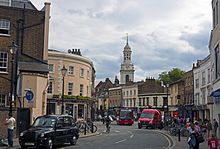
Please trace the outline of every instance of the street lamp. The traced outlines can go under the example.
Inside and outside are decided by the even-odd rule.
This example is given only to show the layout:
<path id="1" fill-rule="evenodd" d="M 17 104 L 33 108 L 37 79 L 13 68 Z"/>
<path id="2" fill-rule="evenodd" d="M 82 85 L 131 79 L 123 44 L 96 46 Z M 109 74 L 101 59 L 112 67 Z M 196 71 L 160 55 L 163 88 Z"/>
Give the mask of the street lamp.
<path id="1" fill-rule="evenodd" d="M 13 42 L 15 41 L 13 41 L 11 46 L 9 46 L 11 55 L 12 55 L 11 64 L 11 80 L 10 95 L 9 105 L 10 104 L 9 110 L 9 114 L 12 115 L 12 107 L 13 95 L 14 89 L 15 91 L 14 84 L 14 62 L 15 56 L 17 52 L 17 45 Z"/>
<path id="2" fill-rule="evenodd" d="M 62 110 L 61 114 L 64 114 L 64 78 L 66 74 L 67 70 L 65 67 L 65 65 L 63 65 L 63 68 L 61 69 L 62 77 L 63 77 L 62 84 L 63 82 L 62 87 Z"/>
<path id="3" fill-rule="evenodd" d="M 166 84 L 165 87 L 166 87 L 166 91 L 167 95 L 166 100 L 164 100 L 164 121 L 166 127 L 166 119 L 167 121 L 166 117 L 168 112 L 168 92 L 169 84 Z"/>

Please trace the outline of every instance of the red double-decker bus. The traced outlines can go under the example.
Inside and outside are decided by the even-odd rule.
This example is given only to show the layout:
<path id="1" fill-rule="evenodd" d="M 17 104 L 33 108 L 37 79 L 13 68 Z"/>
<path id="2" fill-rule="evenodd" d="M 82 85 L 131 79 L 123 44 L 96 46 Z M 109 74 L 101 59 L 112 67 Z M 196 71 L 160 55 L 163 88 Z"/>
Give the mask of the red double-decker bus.
<path id="1" fill-rule="evenodd" d="M 129 126 L 133 125 L 134 121 L 134 119 L 133 121 L 134 117 L 133 110 L 129 109 L 121 109 L 119 112 L 119 117 L 117 121 L 117 124 L 120 125 L 131 125 Z"/>

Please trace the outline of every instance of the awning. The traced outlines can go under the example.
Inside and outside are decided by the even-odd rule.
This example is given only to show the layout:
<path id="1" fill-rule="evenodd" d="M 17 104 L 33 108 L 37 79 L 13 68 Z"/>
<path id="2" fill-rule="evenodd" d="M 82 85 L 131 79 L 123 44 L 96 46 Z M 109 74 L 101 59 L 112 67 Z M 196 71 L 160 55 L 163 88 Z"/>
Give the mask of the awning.
<path id="1" fill-rule="evenodd" d="M 211 93 L 210 96 L 216 97 L 220 97 L 220 88 L 216 90 Z"/>

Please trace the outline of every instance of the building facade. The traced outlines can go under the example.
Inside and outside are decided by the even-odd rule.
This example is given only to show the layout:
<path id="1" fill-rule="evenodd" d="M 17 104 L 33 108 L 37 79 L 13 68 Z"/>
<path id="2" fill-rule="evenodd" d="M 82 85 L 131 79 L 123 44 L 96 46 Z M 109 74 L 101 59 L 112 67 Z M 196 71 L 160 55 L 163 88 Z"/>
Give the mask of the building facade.
<path id="1" fill-rule="evenodd" d="M 121 109 L 119 108 L 123 107 L 123 103 L 122 98 L 123 94 L 122 96 L 122 87 L 120 86 L 116 86 L 118 87 L 109 88 L 109 98 L 108 103 L 109 101 L 108 106 L 109 104 L 109 109 Z"/>
<path id="2" fill-rule="evenodd" d="M 109 108 L 109 89 L 115 87 L 115 86 L 109 78 L 106 78 L 104 82 L 102 81 L 101 81 L 96 85 L 95 89 L 95 93 L 96 107 L 96 112 L 97 116 L 99 115 L 104 116 L 104 114 Z"/>
<path id="3" fill-rule="evenodd" d="M 93 63 L 90 59 L 82 56 L 79 49 L 74 49 L 71 51 L 70 49 L 67 53 L 54 50 L 49 50 L 48 56 L 49 72 L 49 83 L 47 91 L 47 97 L 48 101 L 47 102 L 48 106 L 47 113 L 61 114 L 62 103 L 63 101 L 61 100 L 62 90 L 64 94 L 64 109 L 65 113 L 72 115 L 76 119 L 84 119 L 91 118 L 91 109 L 93 102 L 92 97 L 92 93 L 94 86 L 94 79 L 95 73 Z M 67 70 L 65 76 L 62 76 L 61 70 L 64 66 Z M 64 82 L 64 88 L 61 87 Z"/>
<path id="4" fill-rule="evenodd" d="M 208 55 L 205 59 L 201 60 L 198 60 L 196 64 L 195 64 L 193 68 L 194 82 L 194 104 L 196 108 L 194 109 L 198 112 L 194 114 L 196 114 L 197 118 L 199 118 L 203 120 L 206 119 L 214 119 L 212 118 L 213 112 L 212 114 L 213 108 L 213 106 L 210 101 L 211 85 L 211 68 L 210 55 Z"/>
<path id="5" fill-rule="evenodd" d="M 160 110 L 164 113 L 163 114 L 169 115 L 169 113 L 170 97 L 169 92 L 167 92 L 167 88 L 164 87 L 157 83 L 155 79 L 153 78 L 146 78 L 145 81 L 138 82 L 138 112 L 142 111 L 142 109 L 147 108 L 159 109 Z"/>
<path id="6" fill-rule="evenodd" d="M 138 107 L 138 85 L 137 83 L 129 82 L 131 83 L 127 83 L 127 84 L 122 86 L 122 104 L 124 108 L 128 108 L 133 109 L 137 111 Z"/>
<path id="7" fill-rule="evenodd" d="M 126 83 L 131 81 L 132 83 L 134 80 L 134 70 L 135 72 L 134 66 L 132 62 L 132 57 L 131 57 L 132 55 L 131 54 L 132 52 L 130 47 L 128 43 L 128 35 L 127 38 L 127 42 L 124 48 L 123 53 L 123 61 L 121 65 L 120 74 L 120 84 L 126 84 Z"/>
<path id="8" fill-rule="evenodd" d="M 193 118 L 194 116 L 193 110 L 194 102 L 193 97 L 194 99 L 193 89 L 194 85 L 193 80 L 193 72 L 194 71 L 190 70 L 186 72 L 185 72 L 183 77 L 180 82 L 179 87 L 179 91 L 180 101 L 178 107 L 179 105 L 180 116 L 182 116 L 186 118 Z"/>
<path id="9" fill-rule="evenodd" d="M 50 3 L 45 3 L 44 7 L 40 12 L 29 0 L 5 0 L 0 2 L 0 85 L 0 102 L 1 110 L 6 110 L 15 112 L 19 108 L 18 116 L 14 114 L 14 116 L 17 120 L 17 128 L 19 132 L 25 129 L 37 116 L 46 114 L 46 95 L 47 81 L 48 67 L 47 63 L 48 57 L 48 43 L 49 29 L 50 7 Z M 31 92 L 33 96 L 29 100 L 25 94 Z M 0 117 L 4 118 L 8 115 L 0 115 Z M 4 125 L 0 124 L 1 129 Z"/>
<path id="10" fill-rule="evenodd" d="M 169 88 L 170 100 L 169 111 L 171 112 L 171 116 L 173 117 L 177 117 L 179 116 L 178 109 L 178 104 L 179 106 L 181 101 L 179 100 L 180 98 L 179 91 L 178 93 L 179 89 L 181 80 L 179 80 L 174 82 L 170 84 L 169 83 Z"/>
<path id="11" fill-rule="evenodd" d="M 214 109 L 213 118 L 215 118 L 219 123 L 220 121 L 220 53 L 219 49 L 220 37 L 220 28 L 219 23 L 220 17 L 220 8 L 219 10 L 220 1 L 218 0 L 212 0 L 212 11 L 213 17 L 212 15 L 213 21 L 213 28 L 211 31 L 209 47 L 211 63 L 211 73 L 212 91 L 211 96 L 214 102 Z"/>

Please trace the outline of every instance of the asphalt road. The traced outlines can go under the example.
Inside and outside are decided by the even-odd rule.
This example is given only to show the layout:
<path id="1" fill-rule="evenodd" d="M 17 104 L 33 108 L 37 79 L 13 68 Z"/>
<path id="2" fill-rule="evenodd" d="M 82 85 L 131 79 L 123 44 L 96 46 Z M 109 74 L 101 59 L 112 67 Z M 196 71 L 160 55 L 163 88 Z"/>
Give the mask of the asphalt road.
<path id="1" fill-rule="evenodd" d="M 121 126 L 114 124 L 111 125 L 111 132 L 106 134 L 105 129 L 105 125 L 98 123 L 97 122 L 98 130 L 100 133 L 99 135 L 91 137 L 85 138 L 80 138 L 75 146 L 71 146 L 67 145 L 66 146 L 58 147 L 59 149 L 63 148 L 68 149 L 162 149 L 166 148 L 170 145 L 168 140 L 165 136 L 158 132 L 158 130 L 146 129 L 138 129 L 137 127 L 137 123 L 132 126 Z"/>

